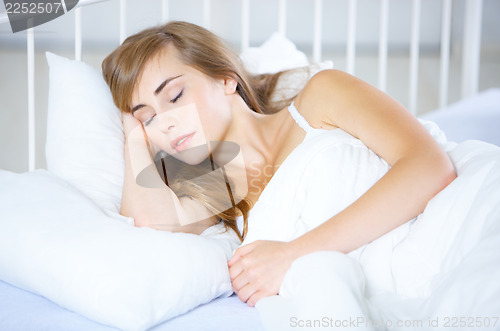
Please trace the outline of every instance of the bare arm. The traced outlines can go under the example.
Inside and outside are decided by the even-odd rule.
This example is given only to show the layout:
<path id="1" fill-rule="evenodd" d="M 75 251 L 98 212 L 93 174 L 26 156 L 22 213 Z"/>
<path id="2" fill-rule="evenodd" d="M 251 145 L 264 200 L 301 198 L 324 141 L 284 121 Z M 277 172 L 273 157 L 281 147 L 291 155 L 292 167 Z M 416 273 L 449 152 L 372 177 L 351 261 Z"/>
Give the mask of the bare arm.
<path id="1" fill-rule="evenodd" d="M 326 71 L 316 78 L 297 101 L 297 108 L 306 108 L 309 116 L 342 129 L 361 140 L 371 149 L 389 163 L 391 169 L 359 199 L 350 206 L 316 229 L 299 238 L 293 242 L 300 255 L 319 250 L 335 250 L 347 253 L 377 238 L 421 213 L 430 199 L 450 183 L 456 176 L 453 166 L 448 156 L 413 116 L 397 102 L 385 94 L 358 79 L 339 71 Z"/>
<path id="2" fill-rule="evenodd" d="M 267 242 L 256 242 L 239 248 L 229 262 L 233 287 L 243 301 L 253 306 L 261 297 L 276 294 L 286 271 L 293 260 L 303 255 L 322 250 L 333 250 L 347 253 L 372 241 L 421 213 L 430 199 L 452 181 L 456 176 L 453 166 L 447 155 L 413 116 L 396 101 L 370 85 L 345 73 L 333 70 L 322 72 L 313 77 L 306 87 L 296 99 L 295 104 L 305 118 L 315 127 L 340 128 L 363 141 L 368 147 L 388 162 L 392 168 L 361 197 L 344 210 L 314 229 L 289 243 Z"/>
<path id="3" fill-rule="evenodd" d="M 154 166 L 153 160 L 143 128 L 139 121 L 129 114 L 123 114 L 123 122 L 126 135 L 125 151 L 125 174 L 120 214 L 134 218 L 136 226 L 142 227 L 144 226 L 162 230 L 178 232 L 186 232 L 199 234 L 216 222 L 216 218 L 203 206 L 199 203 L 186 197 L 178 198 L 172 190 L 165 184 Z M 140 172 L 146 176 L 141 178 L 149 185 L 138 185 L 136 178 Z"/>

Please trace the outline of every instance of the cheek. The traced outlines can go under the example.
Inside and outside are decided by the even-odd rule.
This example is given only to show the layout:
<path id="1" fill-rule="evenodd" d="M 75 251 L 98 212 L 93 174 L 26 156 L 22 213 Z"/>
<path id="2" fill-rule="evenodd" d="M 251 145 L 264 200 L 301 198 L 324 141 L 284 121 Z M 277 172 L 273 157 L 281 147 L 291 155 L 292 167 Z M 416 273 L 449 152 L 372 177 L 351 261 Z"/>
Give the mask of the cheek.
<path id="1" fill-rule="evenodd" d="M 231 119 L 231 109 L 230 105 L 229 100 L 225 94 L 219 90 L 214 91 L 214 97 L 210 101 L 210 102 L 207 114 L 203 114 L 205 118 L 204 119 L 214 127 L 227 126 Z"/>
<path id="2" fill-rule="evenodd" d="M 145 130 L 147 136 L 150 142 L 151 143 L 155 146 L 163 150 L 165 150 L 166 146 L 163 146 L 162 135 L 159 130 L 155 129 L 151 127 L 146 127 Z"/>
<path id="3" fill-rule="evenodd" d="M 200 118 L 207 140 L 221 140 L 222 136 L 226 133 L 229 128 L 230 124 L 231 118 L 229 110 L 223 109 L 219 106 L 215 106 L 215 108 L 211 108 L 206 112 L 200 114 Z"/>

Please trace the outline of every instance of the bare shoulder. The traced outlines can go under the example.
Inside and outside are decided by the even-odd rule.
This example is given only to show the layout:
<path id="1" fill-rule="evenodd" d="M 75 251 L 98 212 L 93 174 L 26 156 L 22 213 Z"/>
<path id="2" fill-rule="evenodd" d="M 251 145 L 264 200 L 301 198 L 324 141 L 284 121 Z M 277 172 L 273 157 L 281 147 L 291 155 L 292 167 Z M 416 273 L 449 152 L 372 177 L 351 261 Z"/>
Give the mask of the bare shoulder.
<path id="1" fill-rule="evenodd" d="M 421 146 L 430 146 L 432 138 L 409 111 L 393 98 L 371 85 L 353 76 L 338 70 L 325 70 L 313 76 L 305 87 L 297 97 L 295 103 L 297 108 L 313 127 L 340 128 L 360 140 L 367 146 L 387 161 L 391 165 L 408 151 L 415 150 Z"/>
<path id="2" fill-rule="evenodd" d="M 314 102 L 319 97 L 326 91 L 330 91 L 331 88 L 344 86 L 344 83 L 357 81 L 358 79 L 342 71 L 334 69 L 329 69 L 327 70 L 323 70 L 315 74 L 308 82 L 304 88 L 300 93 L 297 98 L 302 102 Z"/>
<path id="3" fill-rule="evenodd" d="M 359 124 L 361 119 L 370 119 L 383 113 L 394 113 L 406 111 L 397 101 L 396 101 L 378 89 L 362 80 L 342 71 L 333 69 L 322 71 L 313 76 L 294 101 L 297 108 L 313 127 L 326 129 L 339 127 L 358 137 L 358 129 L 360 129 L 355 123 Z"/>
<path id="4" fill-rule="evenodd" d="M 337 118 L 341 115 L 337 113 L 349 108 L 349 103 L 360 97 L 364 89 L 371 88 L 368 84 L 357 78 L 343 71 L 332 69 L 321 71 L 313 76 L 299 94 L 295 100 L 295 104 L 297 108 L 313 127 L 317 128 L 330 129 L 338 127 Z"/>

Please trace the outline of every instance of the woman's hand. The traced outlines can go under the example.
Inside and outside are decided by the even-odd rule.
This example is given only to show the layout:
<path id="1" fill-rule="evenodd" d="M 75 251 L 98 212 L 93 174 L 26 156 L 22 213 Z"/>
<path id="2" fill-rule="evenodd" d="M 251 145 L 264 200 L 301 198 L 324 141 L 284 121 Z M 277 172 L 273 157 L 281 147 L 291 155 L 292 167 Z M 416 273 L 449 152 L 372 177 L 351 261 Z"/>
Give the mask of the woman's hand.
<path id="1" fill-rule="evenodd" d="M 125 173 L 120 213 L 125 216 L 133 217 L 135 226 L 142 227 L 148 227 L 159 230 L 200 234 L 207 228 L 217 223 L 218 219 L 206 208 L 201 204 L 187 197 L 179 197 L 166 185 L 154 166 L 154 156 L 159 149 L 150 143 L 141 122 L 129 113 L 122 113 L 122 121 L 126 138 L 124 155 L 125 159 Z M 137 182 L 138 175 L 142 173 L 142 179 L 149 184 L 144 187 Z"/>
<path id="2" fill-rule="evenodd" d="M 137 119 L 130 113 L 122 112 L 122 122 L 124 130 L 125 137 L 128 141 L 136 139 L 145 139 L 147 146 L 152 158 L 161 150 L 155 146 L 149 139 L 143 127 L 141 122 Z"/>
<path id="3" fill-rule="evenodd" d="M 257 241 L 250 244 L 238 248 L 228 263 L 230 275 L 234 291 L 243 302 L 247 302 L 248 306 L 254 306 L 261 298 L 273 295 L 278 294 L 284 276 L 293 261 L 298 257 L 298 253 L 290 243 L 274 241 Z"/>
<path id="4" fill-rule="evenodd" d="M 123 112 L 121 113 L 122 117 L 122 122 L 124 129 L 124 133 L 126 137 L 136 128 L 140 127 L 141 126 L 141 122 L 132 115 L 131 113 L 127 112 Z"/>

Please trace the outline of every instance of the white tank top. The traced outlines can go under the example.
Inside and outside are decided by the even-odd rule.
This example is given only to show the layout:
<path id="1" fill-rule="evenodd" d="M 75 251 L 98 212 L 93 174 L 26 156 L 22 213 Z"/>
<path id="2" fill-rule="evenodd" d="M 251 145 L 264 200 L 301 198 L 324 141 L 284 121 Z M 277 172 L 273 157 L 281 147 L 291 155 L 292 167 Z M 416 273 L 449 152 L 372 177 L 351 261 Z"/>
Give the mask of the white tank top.
<path id="1" fill-rule="evenodd" d="M 387 163 L 367 147 L 358 139 L 338 128 L 333 130 L 315 129 L 309 124 L 292 103 L 288 108 L 291 115 L 297 123 L 306 133 L 304 140 L 289 154 L 267 185 L 249 214 L 248 231 L 244 244 L 257 240 L 273 240 L 290 241 L 312 229 L 330 218 L 342 210 L 358 198 L 388 171 L 389 167 Z"/>

